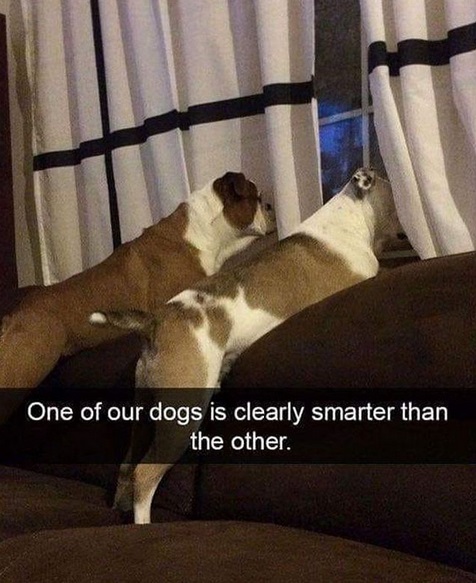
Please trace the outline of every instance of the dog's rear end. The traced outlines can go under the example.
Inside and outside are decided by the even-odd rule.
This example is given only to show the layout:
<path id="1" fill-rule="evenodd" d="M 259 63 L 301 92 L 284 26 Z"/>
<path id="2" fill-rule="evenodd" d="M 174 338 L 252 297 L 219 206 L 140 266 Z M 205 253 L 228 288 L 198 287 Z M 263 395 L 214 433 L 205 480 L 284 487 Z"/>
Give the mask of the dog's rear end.
<path id="1" fill-rule="evenodd" d="M 198 312 L 194 312 L 177 303 L 171 302 L 161 306 L 154 314 L 134 310 L 123 312 L 95 312 L 90 317 L 91 324 L 102 327 L 108 325 L 121 329 L 140 333 L 145 339 L 145 345 L 136 367 L 136 406 L 153 400 L 165 402 L 176 409 L 186 406 L 190 410 L 195 406 L 206 412 L 215 387 L 208 387 L 209 380 L 215 376 L 207 369 L 213 361 L 219 370 L 223 359 L 223 353 L 216 352 L 216 358 L 204 358 L 203 349 L 195 333 L 204 323 Z M 200 428 L 201 420 L 190 419 L 187 424 L 161 423 L 160 432 L 155 432 L 150 443 L 141 443 L 139 424 L 133 426 L 131 444 L 124 461 L 121 465 L 115 497 L 114 506 L 125 512 L 134 509 L 134 519 L 137 524 L 149 523 L 152 499 L 161 480 L 167 471 L 185 452 L 192 434 Z M 146 453 L 138 455 L 137 450 L 141 449 Z"/>

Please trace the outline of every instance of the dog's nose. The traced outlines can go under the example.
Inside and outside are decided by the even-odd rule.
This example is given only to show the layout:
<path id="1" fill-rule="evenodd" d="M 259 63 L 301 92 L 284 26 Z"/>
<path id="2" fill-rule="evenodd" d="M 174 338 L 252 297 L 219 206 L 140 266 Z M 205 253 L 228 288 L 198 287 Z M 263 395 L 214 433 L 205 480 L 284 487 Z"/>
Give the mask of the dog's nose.
<path id="1" fill-rule="evenodd" d="M 273 208 L 271 204 L 270 203 L 266 203 L 265 205 L 265 209 L 266 211 L 270 211 L 274 209 Z"/>

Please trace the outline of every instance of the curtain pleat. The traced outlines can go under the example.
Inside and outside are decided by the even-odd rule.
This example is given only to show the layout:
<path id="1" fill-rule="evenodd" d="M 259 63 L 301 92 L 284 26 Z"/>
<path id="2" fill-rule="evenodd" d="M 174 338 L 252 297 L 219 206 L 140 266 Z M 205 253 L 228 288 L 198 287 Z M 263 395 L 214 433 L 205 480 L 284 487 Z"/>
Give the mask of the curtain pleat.
<path id="1" fill-rule="evenodd" d="M 362 16 L 369 46 L 370 85 L 373 99 L 376 130 L 383 159 L 394 190 L 399 216 L 413 246 L 422 258 L 474 250 L 476 243 L 476 143 L 475 136 L 476 102 L 475 98 L 476 15 L 474 2 L 434 0 L 361 0 Z"/>

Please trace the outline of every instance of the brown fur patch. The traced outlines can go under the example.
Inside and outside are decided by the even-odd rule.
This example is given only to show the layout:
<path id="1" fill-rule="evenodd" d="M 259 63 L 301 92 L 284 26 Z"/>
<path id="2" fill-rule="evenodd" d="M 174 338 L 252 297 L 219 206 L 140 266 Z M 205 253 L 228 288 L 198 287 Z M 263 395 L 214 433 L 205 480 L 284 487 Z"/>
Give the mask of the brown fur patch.
<path id="1" fill-rule="evenodd" d="M 144 464 L 138 464 L 133 472 L 135 502 L 140 504 L 147 500 L 151 490 L 155 489 L 158 482 L 165 473 L 171 466 L 173 464 L 160 464 L 146 463 Z"/>
<path id="2" fill-rule="evenodd" d="M 230 224 L 241 230 L 245 228 L 253 222 L 258 206 L 260 200 L 258 190 L 254 184 L 246 179 L 242 173 L 237 173 L 229 172 L 214 181 L 213 187 L 224 205 L 224 215 Z"/>
<path id="3" fill-rule="evenodd" d="M 222 348 L 224 348 L 228 340 L 232 326 L 232 322 L 225 309 L 219 306 L 214 306 L 206 309 L 206 313 L 209 320 L 210 328 L 210 335 L 213 341 Z"/>
<path id="4" fill-rule="evenodd" d="M 286 318 L 307 306 L 360 281 L 361 277 L 354 273 L 343 259 L 326 248 L 324 244 L 305 234 L 296 234 L 280 242 L 233 269 L 216 274 L 194 286 L 197 291 L 203 290 L 210 295 L 236 298 L 240 286 L 244 291 L 246 300 L 251 308 L 263 308 L 279 318 Z"/>
<path id="5" fill-rule="evenodd" d="M 166 305 L 166 316 L 156 330 L 156 334 L 153 342 L 158 359 L 146 359 L 145 363 L 149 385 L 163 388 L 184 387 L 202 387 L 206 385 L 207 379 L 207 372 L 204 359 L 200 348 L 192 329 L 204 324 L 204 317 L 197 308 L 183 306 L 180 302 L 173 302 Z M 187 356 L 183 361 L 177 358 L 181 353 Z"/>

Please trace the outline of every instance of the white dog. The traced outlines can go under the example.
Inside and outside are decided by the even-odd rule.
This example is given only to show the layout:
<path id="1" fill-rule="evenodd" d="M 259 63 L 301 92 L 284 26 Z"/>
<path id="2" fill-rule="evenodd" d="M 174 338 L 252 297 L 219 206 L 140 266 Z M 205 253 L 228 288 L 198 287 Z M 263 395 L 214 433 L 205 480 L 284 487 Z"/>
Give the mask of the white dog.
<path id="1" fill-rule="evenodd" d="M 121 327 L 139 330 L 147 336 L 149 342 L 136 366 L 137 387 L 163 388 L 172 387 L 200 387 L 206 390 L 190 392 L 196 395 L 195 404 L 206 407 L 221 378 L 239 354 L 259 338 L 289 317 L 313 303 L 377 274 L 379 263 L 377 256 L 387 239 L 396 237 L 401 230 L 394 203 L 390 183 L 380 177 L 371 169 L 358 169 L 341 191 L 296 229 L 294 233 L 270 248 L 230 270 L 221 272 L 205 279 L 171 299 L 159 313 L 94 313 L 90 322 L 103 325 L 109 323 Z M 151 447 L 133 471 L 134 493 L 134 514 L 136 523 L 149 523 L 152 499 L 159 482 L 167 470 L 187 448 L 190 434 L 198 429 L 200 420 L 178 430 L 167 424 L 159 424 Z M 131 467 L 126 464 L 123 468 L 116 499 L 121 504 L 130 492 Z"/>

